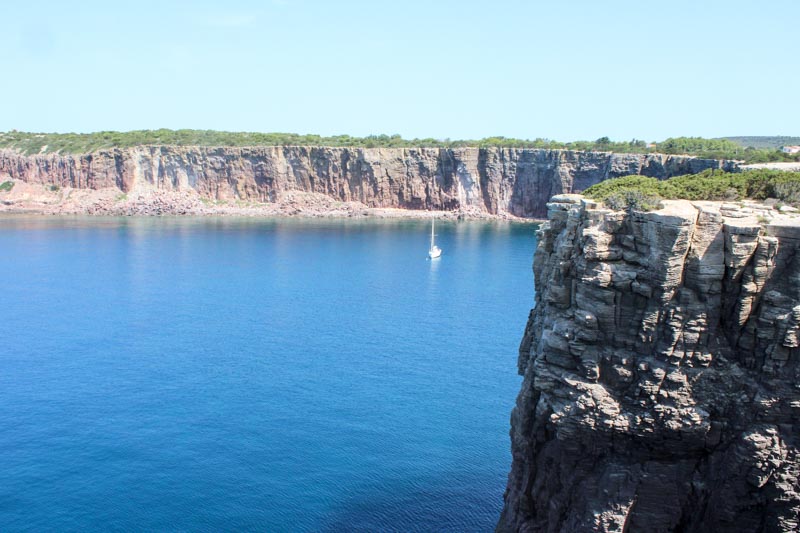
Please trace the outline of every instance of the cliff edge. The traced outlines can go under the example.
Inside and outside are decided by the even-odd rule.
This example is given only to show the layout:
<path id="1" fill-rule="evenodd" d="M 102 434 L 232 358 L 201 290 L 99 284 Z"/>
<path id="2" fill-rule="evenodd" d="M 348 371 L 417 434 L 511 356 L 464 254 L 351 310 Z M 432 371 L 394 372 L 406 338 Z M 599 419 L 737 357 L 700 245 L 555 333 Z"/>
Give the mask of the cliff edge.
<path id="1" fill-rule="evenodd" d="M 369 208 L 390 208 L 445 211 L 461 209 L 481 214 L 542 218 L 547 212 L 546 205 L 552 195 L 579 191 L 606 179 L 635 173 L 660 179 L 712 169 L 736 170 L 737 162 L 658 154 L 619 154 L 607 152 L 580 152 L 564 150 L 495 148 L 348 148 L 289 146 L 239 148 L 226 147 L 137 146 L 133 148 L 104 150 L 82 155 L 43 154 L 28 156 L 12 150 L 0 150 L 0 181 L 10 178 L 69 193 L 73 190 L 106 190 L 111 198 L 123 194 L 145 198 L 151 193 L 188 193 L 201 200 L 274 204 L 300 194 L 320 195 L 334 202 L 355 202 Z M 186 209 L 182 200 L 176 213 Z"/>
<path id="2" fill-rule="evenodd" d="M 525 377 L 511 419 L 512 466 L 497 531 L 575 532 L 580 531 L 797 531 L 800 526 L 800 234 L 800 219 L 776 216 L 768 223 L 749 208 L 710 202 L 665 201 L 661 210 L 649 212 L 621 212 L 601 208 L 594 202 L 575 195 L 561 195 L 551 201 L 534 260 L 536 298 L 519 351 L 519 372 Z"/>

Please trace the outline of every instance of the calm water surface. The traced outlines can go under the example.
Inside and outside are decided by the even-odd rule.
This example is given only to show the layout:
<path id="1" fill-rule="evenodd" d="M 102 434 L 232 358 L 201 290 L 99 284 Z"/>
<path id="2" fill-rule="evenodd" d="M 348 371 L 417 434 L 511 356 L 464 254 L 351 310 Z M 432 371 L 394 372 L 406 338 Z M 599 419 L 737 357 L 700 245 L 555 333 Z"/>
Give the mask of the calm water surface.
<path id="1" fill-rule="evenodd" d="M 516 374 L 516 351 L 533 297 L 531 261 L 535 243 L 534 226 L 469 222 L 437 224 L 438 242 L 445 252 L 440 261 L 426 261 L 429 226 L 421 221 L 323 221 L 166 218 L 156 219 L 2 217 L 0 227 L 0 530 L 69 530 L 492 531 L 498 516 L 510 461 L 508 419 L 521 380 Z"/>

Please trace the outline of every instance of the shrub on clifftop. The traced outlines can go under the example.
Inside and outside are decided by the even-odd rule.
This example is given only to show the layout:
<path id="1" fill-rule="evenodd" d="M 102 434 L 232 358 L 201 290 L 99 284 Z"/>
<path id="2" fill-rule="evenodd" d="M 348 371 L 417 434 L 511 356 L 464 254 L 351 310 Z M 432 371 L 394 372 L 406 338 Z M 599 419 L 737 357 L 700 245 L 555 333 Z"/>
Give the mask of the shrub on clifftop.
<path id="1" fill-rule="evenodd" d="M 663 199 L 661 183 L 658 179 L 636 175 L 633 175 L 604 181 L 587 189 L 584 193 L 588 197 L 600 200 L 613 209 L 624 209 L 629 208 L 639 210 L 651 210 L 657 208 L 661 199 Z"/>
<path id="2" fill-rule="evenodd" d="M 730 173 L 719 171 L 707 170 L 699 174 L 685 175 L 663 180 L 634 175 L 604 181 L 585 190 L 583 194 L 591 198 L 602 201 L 610 207 L 617 209 L 626 207 L 645 210 L 656 208 L 659 199 L 711 200 L 728 201 L 749 198 L 759 200 L 776 199 L 789 204 L 800 204 L 800 173 L 771 170 L 750 170 L 739 173 Z"/>
<path id="3" fill-rule="evenodd" d="M 611 208 L 617 210 L 629 209 L 639 211 L 650 211 L 660 208 L 662 197 L 654 193 L 649 193 L 634 189 L 629 189 L 612 194 L 605 199 L 605 203 Z"/>
<path id="4" fill-rule="evenodd" d="M 435 147 L 444 148 L 475 147 L 529 148 L 534 149 L 565 149 L 577 151 L 606 151 L 618 153 L 651 153 L 686 154 L 721 159 L 739 159 L 754 162 L 779 161 L 800 161 L 800 154 L 786 154 L 773 147 L 762 149 L 742 146 L 729 140 L 695 138 L 689 137 L 669 138 L 662 142 L 649 144 L 643 140 L 615 141 L 606 136 L 590 141 L 561 142 L 546 138 L 522 139 L 494 136 L 481 139 L 460 140 L 424 138 L 404 139 L 399 134 L 358 137 L 347 135 L 322 136 L 314 134 L 242 132 L 182 129 L 178 130 L 158 129 L 157 130 L 109 131 L 86 133 L 40 133 L 16 131 L 0 132 L 0 148 L 9 148 L 28 155 L 49 153 L 80 154 L 106 149 L 151 145 L 240 147 L 255 146 L 311 146 L 376 148 L 380 147 L 401 148 Z"/>

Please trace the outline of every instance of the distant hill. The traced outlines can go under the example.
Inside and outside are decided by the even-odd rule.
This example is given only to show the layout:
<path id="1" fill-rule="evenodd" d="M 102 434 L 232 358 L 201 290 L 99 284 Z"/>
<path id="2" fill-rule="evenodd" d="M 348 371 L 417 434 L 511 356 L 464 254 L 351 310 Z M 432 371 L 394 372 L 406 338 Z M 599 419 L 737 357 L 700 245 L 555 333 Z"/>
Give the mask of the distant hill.
<path id="1" fill-rule="evenodd" d="M 729 140 L 738 144 L 744 147 L 753 147 L 759 149 L 772 149 L 779 148 L 786 145 L 800 145 L 800 137 L 784 136 L 730 136 L 719 139 Z"/>

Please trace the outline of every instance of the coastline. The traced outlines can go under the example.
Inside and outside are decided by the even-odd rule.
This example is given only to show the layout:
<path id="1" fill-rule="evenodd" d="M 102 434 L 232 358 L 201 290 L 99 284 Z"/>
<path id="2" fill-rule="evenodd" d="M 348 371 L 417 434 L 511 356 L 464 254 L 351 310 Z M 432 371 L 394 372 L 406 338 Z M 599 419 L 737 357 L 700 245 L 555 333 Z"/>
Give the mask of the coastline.
<path id="1" fill-rule="evenodd" d="M 280 202 L 226 201 L 213 201 L 200 197 L 194 190 L 168 191 L 151 190 L 139 192 L 125 193 L 116 188 L 92 189 L 54 188 L 13 179 L 14 186 L 9 191 L 0 191 L 0 214 L 18 214 L 52 216 L 57 215 L 121 216 L 218 216 L 269 218 L 360 218 L 392 219 L 397 218 L 424 219 L 435 217 L 439 219 L 501 221 L 524 223 L 542 223 L 540 219 L 518 217 L 507 213 L 491 214 L 467 207 L 449 211 L 413 210 L 400 208 L 372 207 L 359 202 L 341 202 L 319 193 L 289 191 Z"/>
<path id="2" fill-rule="evenodd" d="M 800 162 L 770 162 L 768 163 L 757 163 L 741 165 L 741 168 L 745 170 L 754 169 L 762 169 L 777 170 L 795 172 L 800 172 Z"/>
<path id="3" fill-rule="evenodd" d="M 0 181 L 13 180 L 16 189 L 27 189 L 29 204 L 64 204 L 59 211 L 155 214 L 163 212 L 224 213 L 233 205 L 238 212 L 267 204 L 266 213 L 260 207 L 254 215 L 296 215 L 298 211 L 312 216 L 332 211 L 343 217 L 369 209 L 392 209 L 446 212 L 462 209 L 454 216 L 483 218 L 483 214 L 543 219 L 547 214 L 547 203 L 553 194 L 576 192 L 607 179 L 628 175 L 641 175 L 661 179 L 713 169 L 734 170 L 738 162 L 674 155 L 503 148 L 413 149 L 274 146 L 240 148 L 171 146 L 165 145 L 101 150 L 83 154 L 44 154 L 26 155 L 0 148 Z M 18 205 L 26 195 L 14 190 L 10 196 Z M 384 211 L 375 211 L 376 217 L 390 214 Z M 34 188 L 20 187 L 22 181 Z"/>

